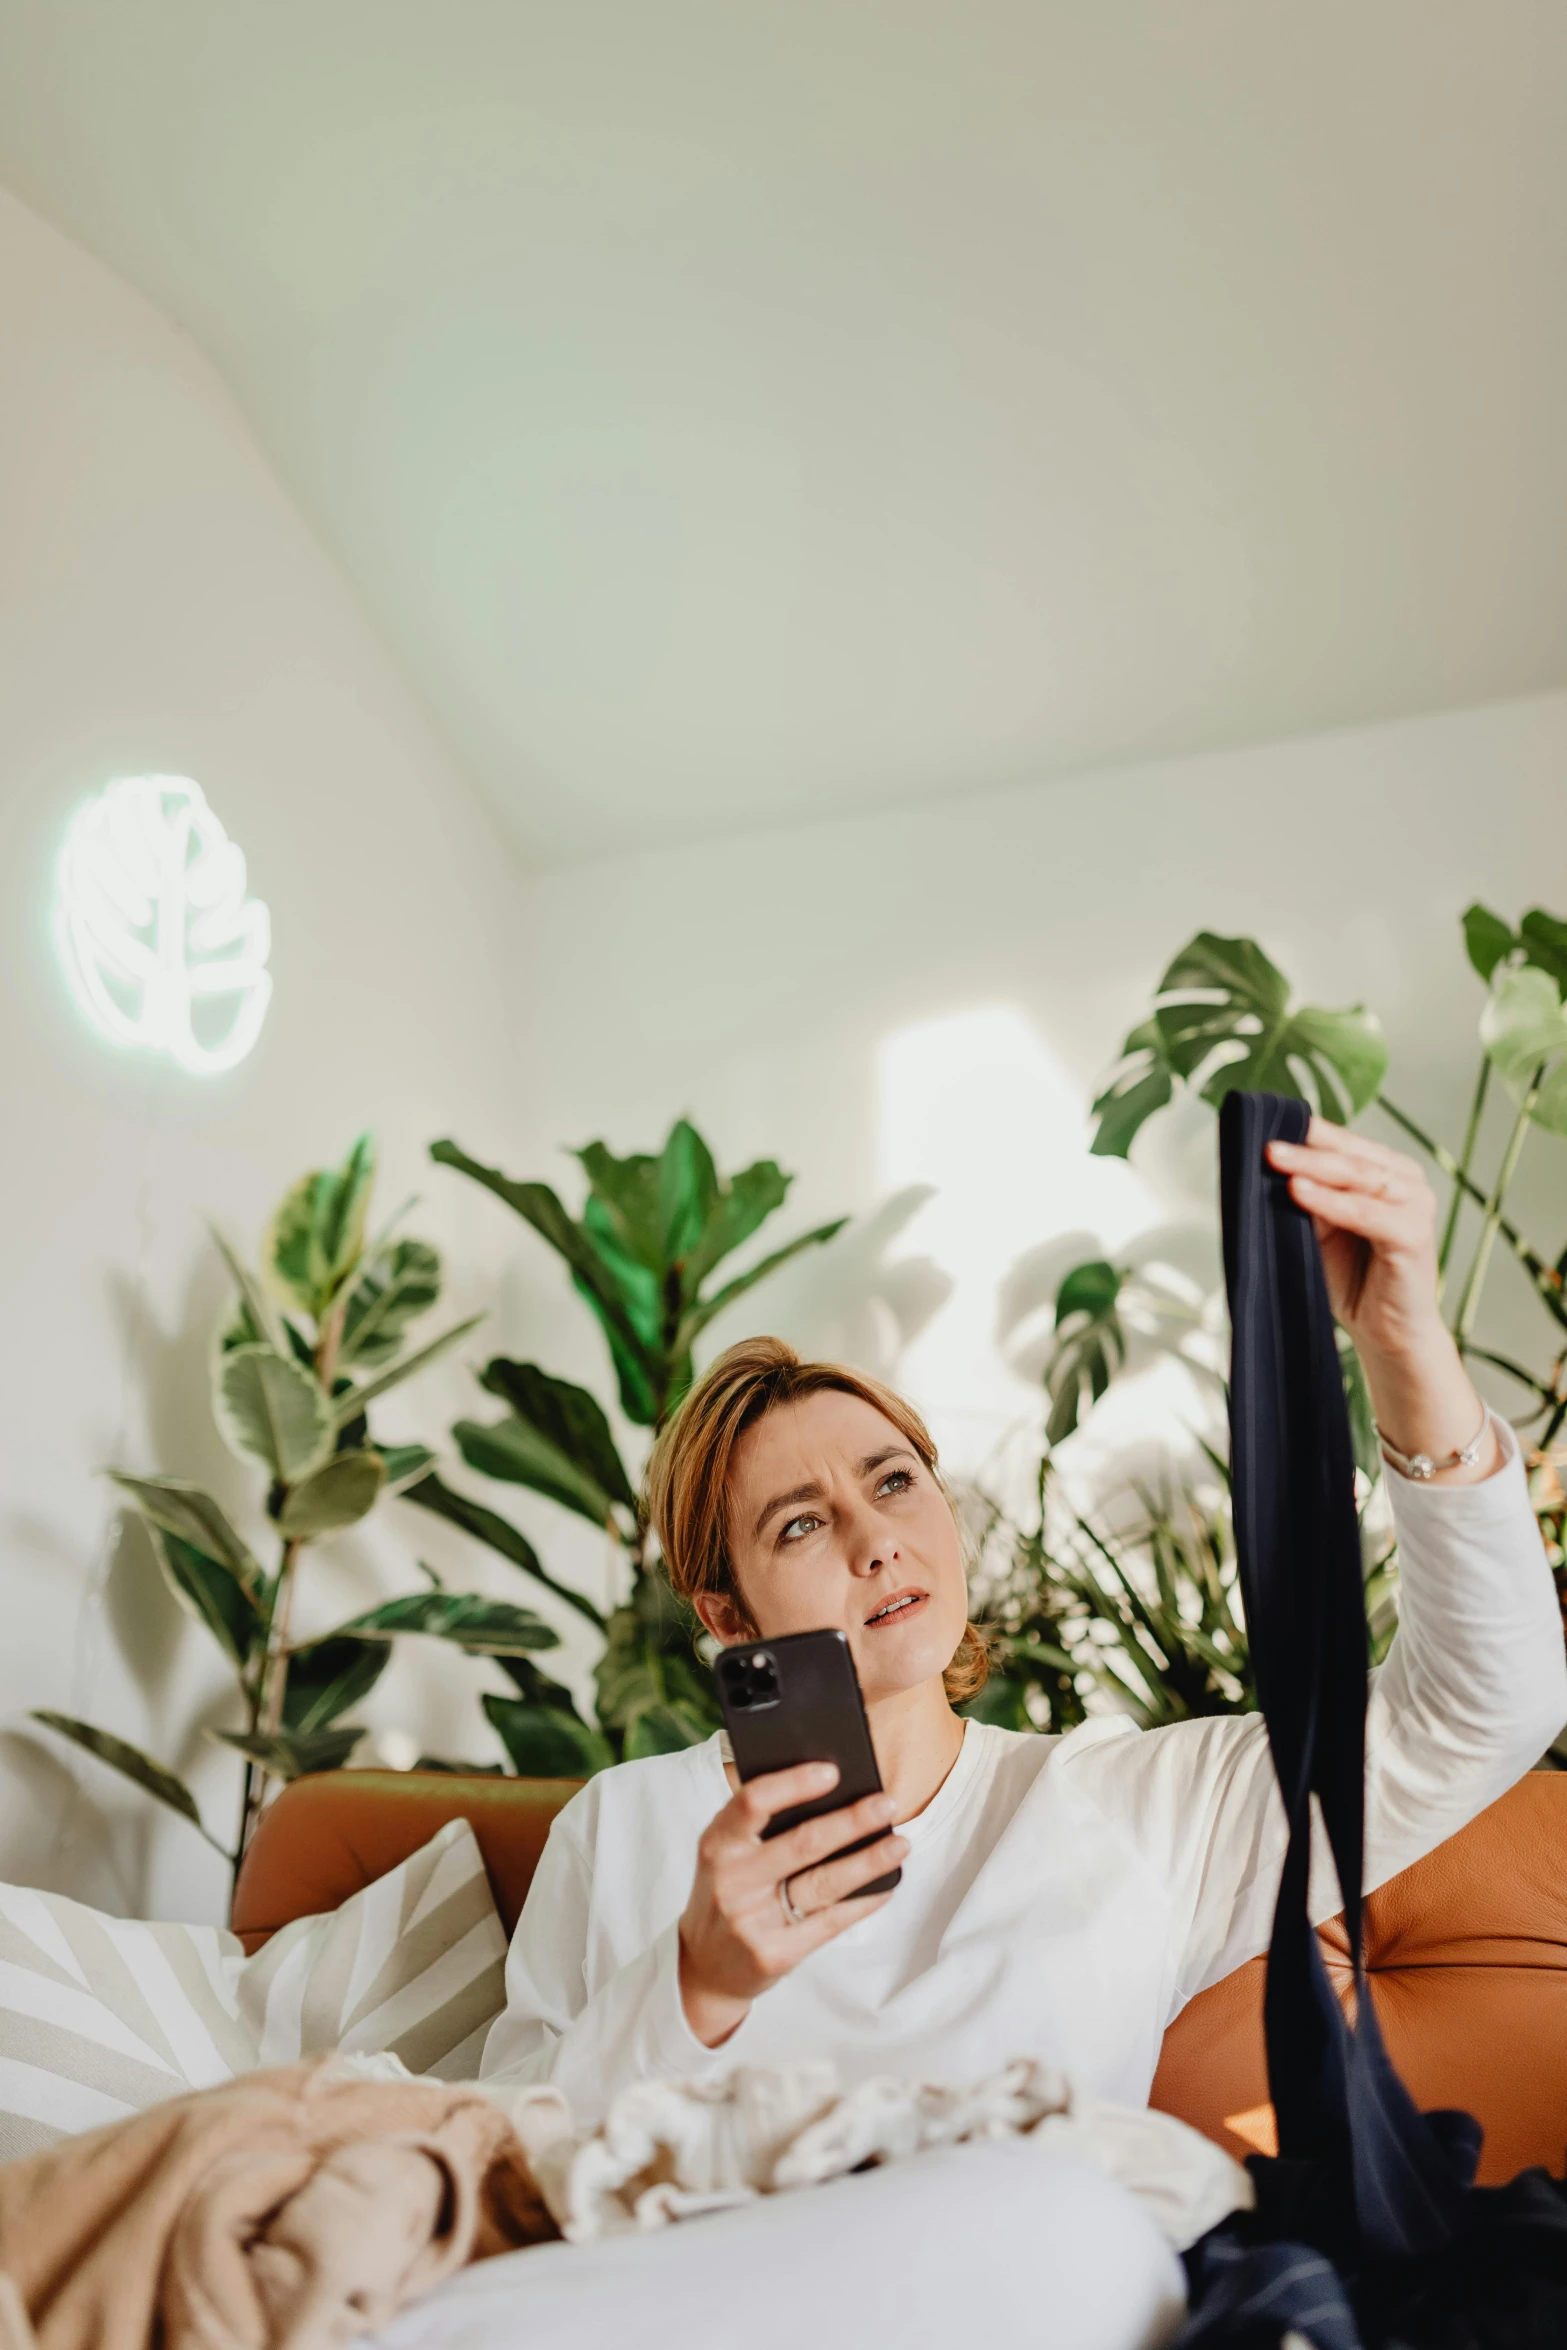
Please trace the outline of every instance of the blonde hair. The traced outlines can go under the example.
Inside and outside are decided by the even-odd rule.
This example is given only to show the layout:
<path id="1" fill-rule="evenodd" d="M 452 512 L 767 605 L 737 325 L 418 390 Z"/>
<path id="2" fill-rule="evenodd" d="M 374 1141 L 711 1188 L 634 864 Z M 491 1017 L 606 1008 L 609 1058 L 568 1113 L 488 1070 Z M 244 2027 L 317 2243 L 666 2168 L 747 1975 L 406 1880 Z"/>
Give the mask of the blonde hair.
<path id="1" fill-rule="evenodd" d="M 909 1403 L 874 1378 L 838 1363 L 804 1361 L 780 1339 L 758 1336 L 729 1347 L 696 1382 L 658 1438 L 646 1471 L 645 1509 L 658 1538 L 671 1586 L 689 1603 L 700 1596 L 722 1597 L 751 1621 L 731 1563 L 729 1544 L 729 1477 L 738 1442 L 766 1413 L 811 1394 L 835 1391 L 859 1398 L 884 1416 L 914 1450 L 952 1507 L 952 1497 L 940 1474 L 935 1445 L 922 1419 Z M 990 1674 L 989 1648 L 983 1632 L 970 1621 L 943 1677 L 947 1698 L 957 1704 L 976 1696 Z"/>

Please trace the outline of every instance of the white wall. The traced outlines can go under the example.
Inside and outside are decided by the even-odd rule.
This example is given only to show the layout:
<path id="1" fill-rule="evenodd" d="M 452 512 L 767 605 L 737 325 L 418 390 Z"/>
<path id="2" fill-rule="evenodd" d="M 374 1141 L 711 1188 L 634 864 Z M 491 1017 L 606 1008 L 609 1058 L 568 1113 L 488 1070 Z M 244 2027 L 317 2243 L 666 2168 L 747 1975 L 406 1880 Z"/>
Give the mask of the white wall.
<path id="1" fill-rule="evenodd" d="M 218 1444 L 207 1413 L 204 1353 L 222 1287 L 201 1221 L 210 1210 L 250 1237 L 285 1182 L 372 1126 L 384 1139 L 383 1205 L 417 1185 L 429 1198 L 412 1225 L 455 1249 L 453 1311 L 491 1293 L 467 1188 L 424 1162 L 424 1144 L 449 1127 L 482 1129 L 502 1149 L 515 1125 L 519 887 L 448 758 L 259 457 L 226 395 L 186 338 L 39 220 L 0 195 L 0 1048 L 4 1071 L 5 1352 L 0 1361 L 0 1774 L 0 1875 L 56 1885 L 111 1907 L 217 1915 L 225 1872 L 189 1830 L 24 1723 L 32 1704 L 87 1714 L 193 1773 L 216 1828 L 230 1834 L 235 1767 L 200 1727 L 225 1686 L 208 1641 L 173 1608 L 138 1533 L 123 1529 L 98 1469 L 111 1460 L 209 1480 L 260 1536 L 255 1482 Z M 237 1072 L 205 1084 L 114 1051 L 86 1029 L 61 983 L 47 929 L 53 859 L 73 807 L 111 775 L 141 770 L 191 773 L 249 857 L 251 884 L 273 910 L 276 995 L 256 1053 Z M 413 1554 L 452 1557 L 406 1509 L 335 1545 L 305 1603 L 322 1629 L 340 1607 L 417 1584 Z M 420 1673 L 409 1660 L 377 1695 L 378 1714 L 477 1754 L 489 1745 L 462 1664 Z M 470 1390 L 455 1367 L 388 1406 L 387 1433 L 438 1431 Z"/>
<path id="2" fill-rule="evenodd" d="M 1062 1256 L 1041 1246 L 1069 1229 L 1116 1244 L 1168 1218 L 1197 1222 L 1195 1261 L 1212 1252 L 1213 1120 L 1199 1109 L 1146 1132 L 1130 1168 L 1086 1157 L 1088 1100 L 1172 952 L 1198 927 L 1257 934 L 1309 1002 L 1374 1006 L 1392 1043 L 1389 1093 L 1417 1115 L 1459 1130 L 1474 1072 L 1481 991 L 1463 956 L 1457 916 L 1476 895 L 1513 917 L 1536 902 L 1567 914 L 1567 694 L 1392 726 L 1129 770 L 928 809 L 797 829 L 547 877 L 533 889 L 526 939 L 534 977 L 525 1114 L 540 1146 L 602 1132 L 621 1147 L 652 1144 L 675 1109 L 692 1111 L 731 1163 L 766 1152 L 801 1172 L 788 1215 L 809 1222 L 846 1209 L 881 1220 L 739 1311 L 738 1327 L 770 1323 L 809 1347 L 840 1347 L 898 1370 L 960 1469 L 982 1465 L 1015 1424 L 1036 1417 L 1038 1387 L 1006 1367 L 997 1339 L 1000 1308 L 1048 1298 Z M 1534 1141 L 1518 1194 L 1555 1251 L 1567 1234 L 1567 1146 Z M 1544 1324 L 1506 1262 L 1495 1281 L 1502 1321 L 1539 1357 Z M 538 1343 L 591 1365 L 575 1314 L 563 1325 L 538 1318 Z M 885 1206 L 922 1181 L 943 1191 L 910 1221 Z M 1165 1383 L 1166 1413 L 1192 1408 L 1181 1382 Z M 906 1348 L 899 1335 L 935 1304 L 940 1309 Z"/>
<path id="3" fill-rule="evenodd" d="M 1212 1127 L 1201 1114 L 1169 1123 L 1130 1169 L 1087 1159 L 1085 1101 L 1172 949 L 1199 925 L 1258 933 L 1312 1001 L 1371 1001 L 1389 1027 L 1397 1092 L 1419 1113 L 1457 1121 L 1480 997 L 1459 950 L 1456 916 L 1471 897 L 1567 910 L 1567 695 L 621 861 L 519 883 L 453 769 L 187 341 L 70 245 L 0 197 L 0 1042 L 5 1074 L 6 1353 L 0 1361 L 1 1873 L 151 1914 L 219 1914 L 224 1872 L 189 1833 L 25 1726 L 30 1704 L 87 1713 L 190 1771 L 225 1831 L 233 1772 L 202 1734 L 225 1685 L 95 1472 L 111 1459 L 200 1477 L 244 1510 L 256 1489 L 211 1431 L 204 1356 L 222 1285 L 200 1224 L 209 1209 L 252 1235 L 282 1184 L 371 1124 L 385 1142 L 384 1199 L 423 1188 L 419 1225 L 453 1252 L 451 1310 L 494 1305 L 484 1337 L 608 1389 L 596 1333 L 548 1255 L 499 1205 L 424 1162 L 425 1143 L 451 1131 L 479 1156 L 574 1187 L 558 1148 L 601 1133 L 619 1148 L 650 1147 L 681 1108 L 699 1118 L 728 1164 L 775 1154 L 801 1178 L 777 1232 L 852 1209 L 857 1229 L 713 1337 L 765 1325 L 895 1371 L 931 1412 L 952 1461 L 971 1469 L 1035 1409 L 1036 1389 L 1002 1358 L 998 1311 L 1049 1295 L 1052 1239 L 1073 1230 L 1117 1246 L 1169 1216 L 1206 1222 Z M 113 773 L 186 770 L 204 783 L 274 912 L 277 996 L 256 1055 L 229 1077 L 201 1086 L 118 1055 L 85 1031 L 61 985 L 46 929 L 52 861 L 72 807 Z M 320 1554 L 312 1624 L 411 1578 L 419 1552 L 520 1597 L 509 1571 L 398 1509 Z M 407 1655 L 375 1695 L 373 1714 L 455 1754 L 492 1751 L 459 1660 Z M 593 1536 L 540 1505 L 516 1509 L 559 1568 L 602 1586 L 607 1561 Z M 402 1398 L 383 1433 L 434 1436 L 472 1395 L 458 1366 Z M 1536 1145 L 1522 1195 L 1559 1245 L 1564 1160 Z"/>

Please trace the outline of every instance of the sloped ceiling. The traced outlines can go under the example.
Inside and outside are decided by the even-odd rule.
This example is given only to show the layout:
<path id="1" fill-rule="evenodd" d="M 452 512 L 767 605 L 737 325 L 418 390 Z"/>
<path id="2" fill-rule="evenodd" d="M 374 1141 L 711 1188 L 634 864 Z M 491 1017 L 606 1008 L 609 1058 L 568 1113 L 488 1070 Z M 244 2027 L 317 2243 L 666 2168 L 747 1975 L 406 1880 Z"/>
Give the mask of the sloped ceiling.
<path id="1" fill-rule="evenodd" d="M 1082 767 L 1533 691 L 1567 679 L 1567 7 L 1497 0 L 519 0 L 0 0 L 0 177 L 182 320 L 225 374 L 262 440 L 520 852 L 534 863 L 979 789 Z"/>

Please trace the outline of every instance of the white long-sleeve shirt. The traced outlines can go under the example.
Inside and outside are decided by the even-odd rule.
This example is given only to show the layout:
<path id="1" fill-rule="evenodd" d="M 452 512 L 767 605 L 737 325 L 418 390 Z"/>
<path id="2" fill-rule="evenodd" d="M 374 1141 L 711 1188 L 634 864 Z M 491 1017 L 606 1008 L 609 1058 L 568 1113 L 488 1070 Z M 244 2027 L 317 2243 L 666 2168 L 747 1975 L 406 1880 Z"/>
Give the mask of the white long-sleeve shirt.
<path id="1" fill-rule="evenodd" d="M 1287 1830 L 1260 1715 L 1214 1717 L 1142 1733 L 1124 1717 L 1098 1717 L 1065 1736 L 1012 1732 L 970 1720 L 956 1764 L 928 1807 L 900 1829 L 911 1845 L 894 1898 L 769 1988 L 721 2048 L 707 2050 L 689 2030 L 678 1987 L 678 1922 L 691 1889 L 698 1837 L 730 1796 L 718 1738 L 683 1752 L 622 1765 L 594 1777 L 556 1818 L 508 1955 L 505 2007 L 484 2048 L 484 2077 L 557 2083 L 582 2124 L 596 2122 L 618 2090 L 640 2079 L 713 2075 L 738 2065 L 831 2057 L 847 2083 L 878 2073 L 958 2082 L 1024 2054 L 1061 2067 L 1082 2093 L 1145 2103 L 1165 2028 L 1186 2001 L 1267 1946 Z M 1452 1489 L 1389 1476 L 1400 1552 L 1400 1630 L 1371 1687 L 1367 1727 L 1365 1882 L 1368 1890 L 1408 1867 L 1484 1809 L 1535 1763 L 1567 1719 L 1563 1628 L 1514 1440 L 1498 1423 L 1506 1460 L 1485 1483 Z M 1319 1831 L 1313 1856 L 1312 1916 L 1326 1919 L 1341 1906 L 1330 1854 Z"/>

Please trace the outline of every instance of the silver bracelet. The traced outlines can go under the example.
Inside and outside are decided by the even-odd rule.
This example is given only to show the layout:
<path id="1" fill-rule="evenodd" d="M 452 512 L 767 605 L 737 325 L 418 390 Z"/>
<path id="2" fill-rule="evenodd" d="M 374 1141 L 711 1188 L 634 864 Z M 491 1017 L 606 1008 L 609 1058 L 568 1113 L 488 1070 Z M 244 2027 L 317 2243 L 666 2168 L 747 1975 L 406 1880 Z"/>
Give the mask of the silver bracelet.
<path id="1" fill-rule="evenodd" d="M 1482 1406 L 1482 1420 L 1471 1441 L 1439 1460 L 1419 1451 L 1407 1456 L 1389 1439 L 1379 1425 L 1374 1423 L 1382 1453 L 1392 1466 L 1414 1481 L 1429 1481 L 1439 1471 L 1460 1466 L 1471 1468 L 1477 1465 L 1490 1420 L 1489 1408 Z"/>

